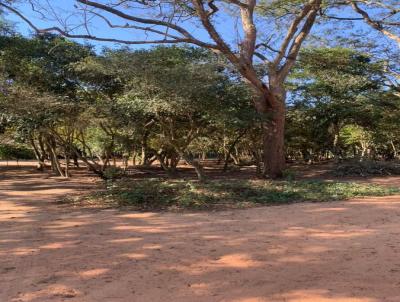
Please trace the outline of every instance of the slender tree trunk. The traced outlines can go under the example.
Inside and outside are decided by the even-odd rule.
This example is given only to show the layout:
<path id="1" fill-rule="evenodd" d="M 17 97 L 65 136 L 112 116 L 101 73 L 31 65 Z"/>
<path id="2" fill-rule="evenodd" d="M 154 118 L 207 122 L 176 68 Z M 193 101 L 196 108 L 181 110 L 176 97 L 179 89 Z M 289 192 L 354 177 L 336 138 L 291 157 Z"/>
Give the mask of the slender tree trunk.
<path id="1" fill-rule="evenodd" d="M 191 158 L 185 154 L 181 154 L 181 156 L 187 163 L 193 167 L 197 175 L 198 180 L 201 182 L 202 182 L 205 180 L 205 176 L 203 168 L 199 161 Z"/>
<path id="2" fill-rule="evenodd" d="M 33 137 L 30 137 L 30 142 L 32 147 L 34 151 L 35 156 L 38 162 L 38 164 L 37 169 L 41 171 L 42 171 L 46 168 L 45 167 L 44 157 L 39 150 L 36 145 Z"/>
<path id="3" fill-rule="evenodd" d="M 148 139 L 149 133 L 147 130 L 142 137 L 141 144 L 141 160 L 140 165 L 148 165 L 147 151 L 148 151 L 147 141 Z"/>
<path id="4" fill-rule="evenodd" d="M 65 177 L 68 178 L 70 177 L 69 167 L 70 163 L 70 154 L 68 149 L 65 153 L 65 162 L 66 160 L 65 166 L 66 164 L 65 169 Z"/>
<path id="5" fill-rule="evenodd" d="M 396 160 L 398 156 L 398 152 L 396 147 L 393 141 L 394 140 L 390 140 L 390 143 L 393 150 L 393 156 Z"/>
<path id="6" fill-rule="evenodd" d="M 229 155 L 232 160 L 233 160 L 234 164 L 238 166 L 239 164 L 240 166 L 240 159 L 238 155 L 236 154 L 230 153 L 230 155 Z"/>
<path id="7" fill-rule="evenodd" d="M 135 148 L 132 152 L 132 166 L 135 167 L 136 165 L 136 158 L 137 154 Z"/>
<path id="8" fill-rule="evenodd" d="M 339 134 L 337 133 L 334 134 L 333 145 L 333 150 L 335 162 L 339 162 L 340 154 L 338 146 L 339 138 Z M 365 155 L 360 156 L 362 157 Z"/>
<path id="9" fill-rule="evenodd" d="M 359 162 L 360 160 L 360 162 L 366 159 L 366 155 L 368 154 L 368 144 L 364 142 L 361 142 L 361 151 L 362 149 L 361 154 Z"/>
<path id="10" fill-rule="evenodd" d="M 41 134 L 39 134 L 38 139 L 38 144 L 40 151 L 40 152 L 42 155 L 43 163 L 48 157 L 48 155 L 46 151 L 45 144 L 43 141 L 43 138 Z"/>
<path id="11" fill-rule="evenodd" d="M 129 163 L 129 155 L 124 155 L 122 158 L 123 166 L 123 170 L 126 171 L 128 167 Z"/>
<path id="12" fill-rule="evenodd" d="M 162 156 L 162 154 L 157 152 L 155 152 L 155 155 L 162 169 L 168 174 L 169 174 L 169 168 L 166 162 L 166 160 L 165 156 Z"/>
<path id="13" fill-rule="evenodd" d="M 83 161 L 86 165 L 89 170 L 93 172 L 99 176 L 103 179 L 105 179 L 104 174 L 102 168 L 102 166 L 98 164 L 92 158 L 92 162 L 83 154 L 75 147 L 74 146 L 70 146 L 71 149 L 79 159 Z"/>
<path id="14" fill-rule="evenodd" d="M 332 124 L 333 130 L 333 140 L 332 145 L 333 143 L 333 149 L 334 159 L 336 163 L 340 161 L 340 159 L 341 151 L 339 146 L 340 138 L 340 127 L 338 122 L 336 122 Z"/>
<path id="15" fill-rule="evenodd" d="M 170 171 L 171 169 L 172 173 L 176 173 L 177 171 L 177 166 L 179 162 L 180 158 L 181 157 L 177 154 L 171 154 L 170 161 Z"/>
<path id="16" fill-rule="evenodd" d="M 103 161 L 102 170 L 105 171 L 105 170 L 109 165 L 110 158 L 108 153 L 106 153 L 105 158 Z"/>
<path id="17" fill-rule="evenodd" d="M 59 176 L 63 176 L 63 173 L 59 164 L 57 156 L 55 149 L 56 148 L 56 144 L 55 139 L 49 136 L 47 137 L 46 138 L 46 143 L 49 155 L 51 162 L 51 166 L 52 172 L 58 174 Z"/>
<path id="18" fill-rule="evenodd" d="M 51 143 L 50 142 L 49 146 L 51 154 L 52 159 L 52 163 L 54 166 L 53 168 L 54 170 L 59 176 L 66 177 L 59 161 L 57 155 L 55 148 L 55 146 Z"/>
<path id="19" fill-rule="evenodd" d="M 235 148 L 236 145 L 246 132 L 247 130 L 246 128 L 245 130 L 241 132 L 231 144 L 228 150 L 224 160 L 223 172 L 226 172 L 228 168 L 230 157 Z M 235 163 L 236 165 L 236 162 Z"/>
<path id="20" fill-rule="evenodd" d="M 72 155 L 74 163 L 74 166 L 77 168 L 81 167 L 79 165 L 79 163 L 78 158 L 76 154 L 74 152 Z"/>
<path id="21" fill-rule="evenodd" d="M 177 174 L 177 167 L 180 158 L 178 154 L 171 154 L 169 159 L 165 154 L 164 157 L 161 153 L 157 152 L 154 152 L 156 157 L 160 164 L 160 165 L 165 172 L 166 172 L 168 176 L 173 176 Z"/>

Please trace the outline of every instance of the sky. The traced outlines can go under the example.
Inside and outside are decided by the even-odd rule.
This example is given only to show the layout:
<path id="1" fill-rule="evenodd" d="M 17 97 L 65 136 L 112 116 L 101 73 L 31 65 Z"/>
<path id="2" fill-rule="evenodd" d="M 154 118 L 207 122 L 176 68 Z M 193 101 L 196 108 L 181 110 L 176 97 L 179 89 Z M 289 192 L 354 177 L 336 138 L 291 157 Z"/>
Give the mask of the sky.
<path id="1" fill-rule="evenodd" d="M 36 1 L 44 4 L 41 10 L 39 6 L 40 13 L 45 14 L 45 19 L 37 13 L 33 12 L 30 5 L 25 4 L 19 5 L 19 10 L 32 21 L 38 28 L 45 28 L 62 23 L 52 17 L 53 11 L 58 13 L 55 14 L 63 17 L 61 19 L 68 17 L 68 22 L 72 27 L 76 24 L 81 23 L 80 19 L 74 16 L 70 16 L 72 11 L 77 11 L 74 7 L 75 0 L 57 0 L 51 1 L 51 5 L 45 5 L 47 1 Z M 152 36 L 139 31 L 132 32 L 128 30 L 114 29 L 107 26 L 105 22 L 99 18 L 97 18 L 91 22 L 89 29 L 91 33 L 96 36 L 108 38 L 110 37 L 125 40 L 144 40 Z M 217 21 L 220 34 L 232 41 L 236 36 L 231 32 L 234 26 L 231 18 L 224 18 L 222 15 Z M 6 19 L 14 23 L 17 27 L 18 31 L 24 35 L 30 35 L 33 31 L 26 23 L 17 16 L 11 13 L 6 15 Z M 202 27 L 191 22 L 186 22 L 185 27 L 190 33 L 206 42 L 211 41 L 207 33 L 202 28 Z M 118 47 L 121 45 L 114 43 L 80 39 L 75 39 L 80 42 L 87 42 L 99 48 L 104 47 Z M 108 19 L 115 24 L 122 25 L 127 21 L 111 15 L 107 15 Z M 140 45 L 131 47 L 135 48 L 151 47 L 148 45 Z M 76 31 L 85 32 L 83 27 Z"/>
<path id="2" fill-rule="evenodd" d="M 18 9 L 36 25 L 41 28 L 50 27 L 62 23 L 67 19 L 67 23 L 72 27 L 82 23 L 76 15 L 71 14 L 71 12 L 77 12 L 74 0 L 35 0 L 36 3 L 40 3 L 43 7 L 37 6 L 38 13 L 33 12 L 30 5 L 20 5 Z M 355 33 L 365 42 L 380 42 L 384 45 L 396 47 L 397 46 L 361 21 L 349 23 L 336 21 L 323 24 L 316 24 L 312 30 L 316 37 L 319 32 L 326 32 L 318 36 L 328 37 L 323 43 L 335 45 L 333 41 L 340 41 L 339 37 L 346 38 Z M 140 31 L 131 32 L 127 30 L 115 29 L 108 27 L 104 21 L 97 17 L 90 22 L 89 30 L 94 35 L 102 37 L 108 37 L 129 40 L 143 40 L 151 37 Z M 215 20 L 219 33 L 232 45 L 236 44 L 238 34 L 241 30 L 236 21 L 226 10 L 222 9 L 216 16 L 218 16 Z M 287 30 L 279 31 L 275 24 L 272 24 L 270 20 L 262 20 L 258 25 L 260 37 L 267 39 L 272 36 L 276 41 L 278 46 L 280 39 Z M 190 21 L 186 21 L 183 26 L 195 36 L 206 42 L 210 42 L 210 38 L 201 25 Z M 33 31 L 17 15 L 9 14 L 5 17 L 16 24 L 18 31 L 25 35 L 29 35 Z M 78 39 L 79 42 L 85 42 L 95 46 L 98 51 L 104 47 L 119 48 L 120 44 Z M 330 13 L 342 17 L 352 15 L 352 10 L 342 8 Z M 109 20 L 115 24 L 123 25 L 127 21 L 111 15 L 108 15 Z M 132 46 L 132 48 L 146 48 L 152 46 L 147 44 L 145 45 Z M 79 27 L 76 31 L 81 33 L 85 33 L 85 28 Z M 141 11 L 135 8 L 136 13 Z M 316 42 L 311 37 L 310 41 Z"/>

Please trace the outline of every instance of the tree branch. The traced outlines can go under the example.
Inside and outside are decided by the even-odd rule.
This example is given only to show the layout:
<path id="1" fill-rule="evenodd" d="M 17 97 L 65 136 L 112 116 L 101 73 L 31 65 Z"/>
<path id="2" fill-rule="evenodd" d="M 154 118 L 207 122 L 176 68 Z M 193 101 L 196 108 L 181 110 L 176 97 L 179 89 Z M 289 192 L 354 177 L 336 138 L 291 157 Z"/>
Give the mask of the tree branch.
<path id="1" fill-rule="evenodd" d="M 289 46 L 296 34 L 299 25 L 302 21 L 309 13 L 312 10 L 313 6 L 314 0 L 311 1 L 305 5 L 301 12 L 295 18 L 291 24 L 285 37 L 282 43 L 278 54 L 273 62 L 274 67 L 280 66 L 279 65 L 286 54 Z"/>
<path id="2" fill-rule="evenodd" d="M 400 48 L 400 36 L 398 36 L 384 28 L 381 22 L 373 20 L 371 18 L 367 12 L 359 7 L 356 1 L 351 1 L 351 4 L 353 8 L 356 12 L 362 16 L 366 23 L 376 30 L 387 36 L 389 38 L 397 42 Z"/>
<path id="3" fill-rule="evenodd" d="M 317 14 L 321 5 L 321 0 L 313 0 L 311 3 L 311 7 L 308 11 L 306 19 L 301 30 L 295 37 L 288 51 L 287 59 L 284 64 L 280 69 L 278 73 L 279 79 L 283 81 L 287 76 L 291 69 L 295 63 L 302 44 L 310 32 L 312 27 L 315 22 Z"/>
<path id="4" fill-rule="evenodd" d="M 215 45 L 203 42 L 195 38 L 184 30 L 176 30 L 179 32 L 184 32 L 188 34 L 183 37 L 179 37 L 147 27 L 135 26 L 130 26 L 132 28 L 144 31 L 150 31 L 154 33 L 161 34 L 169 38 L 149 40 L 128 40 L 112 38 L 105 38 L 90 34 L 73 34 L 57 26 L 46 28 L 39 28 L 18 10 L 0 1 L 0 6 L 12 12 L 29 25 L 33 30 L 39 34 L 55 32 L 69 38 L 86 39 L 104 42 L 112 42 L 130 45 L 151 44 L 166 44 L 189 43 L 203 47 L 216 50 L 218 47 Z M 121 17 L 125 16 L 130 20 L 141 22 L 139 20 L 147 22 L 146 24 L 150 24 L 168 26 L 172 25 L 172 29 L 179 28 L 171 23 L 155 20 L 151 22 L 147 19 L 137 18 L 122 13 Z M 77 1 L 87 4 L 92 1 L 78 0 Z M 96 7 L 105 5 L 95 3 Z M 118 11 L 109 7 L 107 11 L 109 10 Z M 107 18 L 103 17 L 103 21 Z M 98 17 L 99 14 L 95 13 Z"/>

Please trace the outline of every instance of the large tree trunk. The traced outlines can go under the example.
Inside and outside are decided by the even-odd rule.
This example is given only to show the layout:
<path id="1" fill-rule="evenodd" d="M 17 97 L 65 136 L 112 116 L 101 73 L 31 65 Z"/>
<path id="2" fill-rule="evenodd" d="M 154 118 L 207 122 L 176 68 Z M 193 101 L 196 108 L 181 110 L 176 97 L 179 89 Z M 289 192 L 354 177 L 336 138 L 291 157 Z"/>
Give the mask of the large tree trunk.
<path id="1" fill-rule="evenodd" d="M 263 122 L 263 146 L 264 152 L 263 156 L 264 172 L 264 176 L 272 178 L 277 178 L 282 177 L 285 166 L 286 165 L 284 149 L 284 137 L 285 117 L 285 113 L 284 109 L 281 111 L 277 111 L 273 113 L 269 121 Z"/>
<path id="2" fill-rule="evenodd" d="M 286 165 L 284 143 L 285 119 L 285 89 L 280 85 L 270 89 L 271 93 L 263 94 L 262 98 L 258 104 L 256 102 L 256 109 L 261 114 L 263 119 L 262 123 L 263 135 L 263 173 L 264 177 L 274 178 L 273 179 L 282 177 Z"/>

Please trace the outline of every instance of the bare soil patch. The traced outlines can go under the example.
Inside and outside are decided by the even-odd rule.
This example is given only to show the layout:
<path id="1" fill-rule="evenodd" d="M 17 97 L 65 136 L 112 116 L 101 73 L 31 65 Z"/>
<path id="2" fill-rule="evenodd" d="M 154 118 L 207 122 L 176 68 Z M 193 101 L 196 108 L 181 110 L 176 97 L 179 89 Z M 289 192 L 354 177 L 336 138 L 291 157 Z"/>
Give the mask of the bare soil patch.
<path id="1" fill-rule="evenodd" d="M 278 301 L 301 302 L 353 301 L 361 302 L 400 301 L 400 196 L 357 199 L 343 202 L 309 203 L 216 212 L 186 213 L 141 213 L 117 210 L 77 209 L 58 204 L 54 201 L 67 194 L 78 194 L 96 188 L 95 180 L 84 173 L 70 180 L 53 178 L 22 167 L 0 171 L 0 301 L 15 302 L 77 301 L 81 302 L 114 301 L 163 302 L 174 301 L 218 301 L 253 302 Z M 398 178 L 384 177 L 363 180 L 396 186 L 399 182 Z"/>

